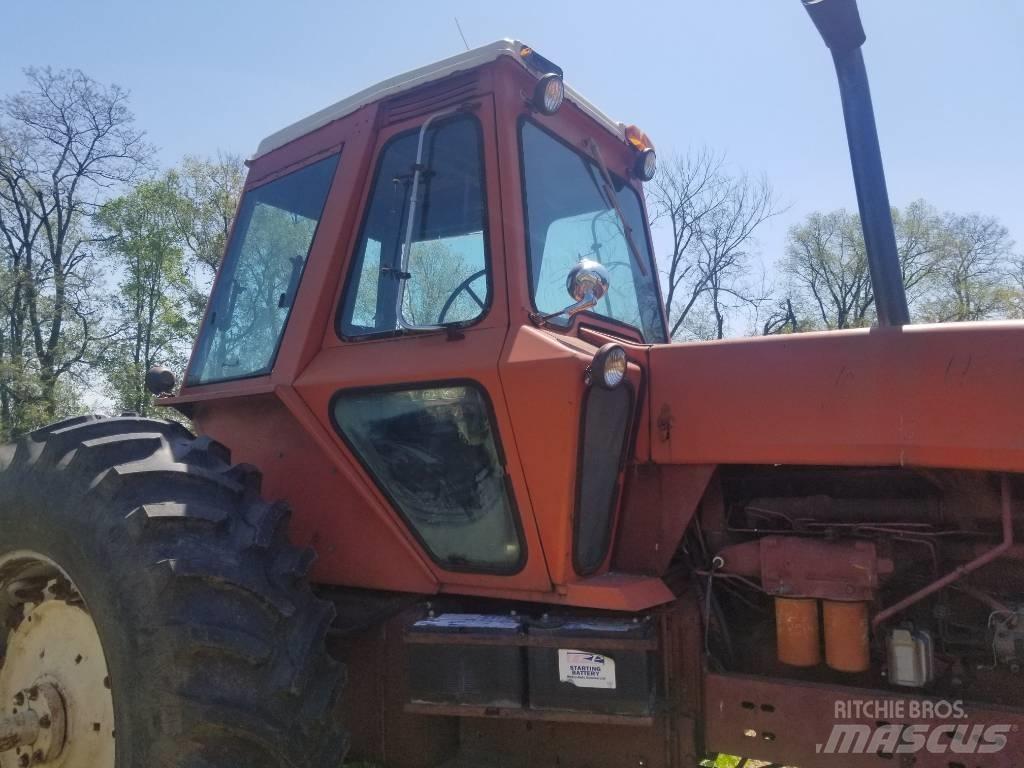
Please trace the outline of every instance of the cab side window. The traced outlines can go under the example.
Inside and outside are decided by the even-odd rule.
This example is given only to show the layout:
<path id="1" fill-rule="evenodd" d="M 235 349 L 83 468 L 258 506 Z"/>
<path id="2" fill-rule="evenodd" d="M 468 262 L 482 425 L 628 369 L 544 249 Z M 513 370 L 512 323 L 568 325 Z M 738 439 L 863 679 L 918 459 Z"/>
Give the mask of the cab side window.
<path id="1" fill-rule="evenodd" d="M 339 314 L 338 331 L 345 338 L 392 334 L 407 329 L 470 324 L 485 313 L 490 297 L 486 227 L 486 216 L 480 126 L 476 119 L 467 115 L 436 121 L 425 133 L 409 252 L 404 254 L 420 130 L 416 129 L 393 138 L 381 152 L 362 229 L 354 254 Z"/>

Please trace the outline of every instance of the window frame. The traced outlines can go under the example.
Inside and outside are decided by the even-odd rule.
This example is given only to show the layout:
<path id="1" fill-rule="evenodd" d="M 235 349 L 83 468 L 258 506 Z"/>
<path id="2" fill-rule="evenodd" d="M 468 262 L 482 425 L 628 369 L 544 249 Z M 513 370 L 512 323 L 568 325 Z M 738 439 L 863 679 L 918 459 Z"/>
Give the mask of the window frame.
<path id="1" fill-rule="evenodd" d="M 213 281 L 199 331 L 182 386 L 190 388 L 225 384 L 267 377 L 274 371 L 287 330 L 295 310 L 301 287 L 327 211 L 327 205 L 342 167 L 343 144 L 313 155 L 301 162 L 284 168 L 243 189 L 225 248 L 224 257 Z M 198 363 L 205 365 L 205 358 L 213 341 L 213 333 L 208 331 L 210 315 L 213 311 L 214 299 L 228 270 L 228 257 L 232 252 L 241 221 L 238 215 L 244 206 L 247 196 L 262 188 L 331 158 L 336 160 L 324 197 L 319 216 L 311 237 L 296 284 L 295 296 L 282 325 L 272 354 L 266 366 L 258 371 L 238 376 L 199 380 L 196 368 Z M 251 212 L 245 229 L 239 236 L 247 236 L 252 214 Z M 237 256 L 230 268 L 237 268 Z"/>
<path id="2" fill-rule="evenodd" d="M 421 549 L 438 568 L 448 572 L 511 576 L 521 573 L 528 562 L 528 544 L 508 465 L 508 459 L 502 442 L 497 415 L 487 389 L 481 382 L 466 377 L 440 380 L 410 381 L 377 386 L 365 386 L 340 389 L 333 394 L 328 403 L 328 414 L 332 427 L 373 485 L 394 511 Z M 335 404 L 346 395 L 379 394 L 441 388 L 462 387 L 476 391 L 481 397 L 489 423 L 499 463 L 503 473 L 503 482 L 515 533 L 519 546 L 519 557 L 512 566 L 456 565 L 438 558 L 422 536 L 417 528 L 406 515 L 388 488 L 380 479 L 353 444 L 337 420 Z"/>
<path id="3" fill-rule="evenodd" d="M 525 151 L 522 135 L 523 125 L 529 123 L 565 147 L 586 162 L 596 165 L 594 160 L 579 150 L 569 141 L 527 114 L 522 114 L 517 122 L 516 139 L 519 164 L 519 181 L 523 219 L 523 228 L 528 297 L 531 309 L 537 312 L 543 312 L 537 307 L 533 271 L 533 257 L 531 245 L 529 210 L 527 195 Z M 635 187 L 620 175 L 608 170 L 614 182 L 619 181 L 636 196 L 643 220 L 643 236 L 649 263 L 645 265 L 653 277 L 655 290 L 660 306 L 659 315 L 666 339 L 669 339 L 669 331 L 665 324 L 663 302 L 653 246 L 651 241 L 644 200 Z M 553 326 L 567 330 L 584 317 L 609 323 L 637 334 L 643 344 L 671 343 L 648 339 L 644 329 L 606 315 L 588 310 L 573 315 L 565 326 Z"/>
<path id="4" fill-rule="evenodd" d="M 375 156 L 372 179 L 364 200 L 358 233 L 349 253 L 348 263 L 341 286 L 333 324 L 336 337 L 344 342 L 360 342 L 446 332 L 450 329 L 468 329 L 487 319 L 493 307 L 495 298 L 494 269 L 490 225 L 490 203 L 487 193 L 488 181 L 484 130 L 482 120 L 471 111 L 461 111 L 438 119 L 428 130 L 435 130 L 457 120 L 468 119 L 474 127 L 478 141 L 482 219 L 482 232 L 484 249 L 483 260 L 487 290 L 487 296 L 479 315 L 470 320 L 450 322 L 443 325 L 418 328 L 399 327 L 395 329 L 355 335 L 345 334 L 344 327 L 348 293 L 353 284 L 361 275 L 363 260 L 358 258 L 358 252 L 366 237 L 371 209 L 380 181 L 380 173 L 385 155 L 393 143 L 409 136 L 418 134 L 429 114 L 418 116 L 417 123 L 390 136 L 378 148 Z"/>

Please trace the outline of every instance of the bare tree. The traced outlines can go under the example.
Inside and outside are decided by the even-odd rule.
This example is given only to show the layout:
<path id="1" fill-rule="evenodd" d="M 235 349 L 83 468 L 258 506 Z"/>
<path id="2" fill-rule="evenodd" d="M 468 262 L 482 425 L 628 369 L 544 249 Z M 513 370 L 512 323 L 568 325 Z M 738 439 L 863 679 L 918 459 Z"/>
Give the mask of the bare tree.
<path id="1" fill-rule="evenodd" d="M 8 330 L 10 345 L 32 348 L 46 416 L 56 415 L 58 381 L 85 360 L 100 331 L 95 296 L 97 291 L 88 219 L 111 189 L 135 179 L 152 153 L 127 106 L 128 93 L 117 86 L 104 86 L 77 70 L 54 71 L 48 68 L 26 70 L 29 89 L 0 101 L 0 226 L 7 266 L 14 279 L 7 315 L 16 320 Z"/>
<path id="2" fill-rule="evenodd" d="M 707 150 L 672 158 L 665 164 L 648 191 L 654 224 L 668 231 L 671 238 L 670 252 L 661 260 L 671 337 L 722 338 L 726 332 L 730 312 L 740 306 L 762 300 L 748 285 L 751 250 L 757 228 L 765 221 L 779 212 L 772 187 L 763 177 L 755 180 L 744 174 L 733 175 L 727 170 L 723 157 Z"/>
<path id="3" fill-rule="evenodd" d="M 775 308 L 768 315 L 761 328 L 761 335 L 776 335 L 788 333 L 797 333 L 800 329 L 800 324 L 791 299 L 787 297 L 779 301 Z"/>

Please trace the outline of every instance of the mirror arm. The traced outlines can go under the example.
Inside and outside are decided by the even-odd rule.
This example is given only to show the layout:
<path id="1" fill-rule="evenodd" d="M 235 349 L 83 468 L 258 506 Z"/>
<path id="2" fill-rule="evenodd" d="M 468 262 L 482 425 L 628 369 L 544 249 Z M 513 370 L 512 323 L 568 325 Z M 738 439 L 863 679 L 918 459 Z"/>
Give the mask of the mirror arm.
<path id="1" fill-rule="evenodd" d="M 536 324 L 540 325 L 545 323 L 549 320 L 564 315 L 573 316 L 596 306 L 598 302 L 598 299 L 593 292 L 588 292 L 583 298 L 571 305 L 559 311 L 551 313 L 543 314 L 536 312 L 531 312 L 529 316 L 530 320 Z"/>

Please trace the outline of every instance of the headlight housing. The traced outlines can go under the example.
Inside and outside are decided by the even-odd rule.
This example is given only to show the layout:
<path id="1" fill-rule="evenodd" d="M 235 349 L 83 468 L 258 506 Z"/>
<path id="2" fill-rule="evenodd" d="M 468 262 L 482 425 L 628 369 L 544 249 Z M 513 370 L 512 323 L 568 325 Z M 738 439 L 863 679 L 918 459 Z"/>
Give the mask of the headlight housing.
<path id="1" fill-rule="evenodd" d="M 646 148 L 640 152 L 636 159 L 634 172 L 638 178 L 645 182 L 652 180 L 656 174 L 657 168 L 657 160 L 654 148 Z"/>
<path id="2" fill-rule="evenodd" d="M 535 88 L 533 102 L 534 107 L 544 115 L 552 115 L 558 111 L 564 100 L 565 94 L 563 78 L 558 74 L 550 73 L 541 77 Z"/>
<path id="3" fill-rule="evenodd" d="M 614 389 L 621 385 L 626 376 L 628 359 L 624 350 L 619 344 L 609 343 L 604 345 L 599 349 L 587 371 L 586 380 L 588 384 L 595 383 L 605 389 Z"/>

